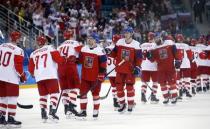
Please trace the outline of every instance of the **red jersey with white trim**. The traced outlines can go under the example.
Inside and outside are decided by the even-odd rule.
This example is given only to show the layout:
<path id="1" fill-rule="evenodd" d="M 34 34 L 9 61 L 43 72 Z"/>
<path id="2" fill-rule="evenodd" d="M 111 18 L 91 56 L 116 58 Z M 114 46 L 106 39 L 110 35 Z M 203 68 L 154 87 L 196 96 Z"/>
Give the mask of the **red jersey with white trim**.
<path id="1" fill-rule="evenodd" d="M 120 63 L 124 58 L 125 62 L 116 68 L 116 72 L 120 73 L 131 74 L 133 72 L 133 68 L 136 66 L 140 66 L 141 62 L 141 54 L 140 43 L 138 41 L 134 40 L 133 39 L 130 43 L 126 43 L 125 41 L 125 38 L 118 40 L 115 47 L 112 52 L 112 58 L 113 56 L 116 60 L 116 64 Z"/>
<path id="2" fill-rule="evenodd" d="M 162 45 L 157 46 L 152 52 L 152 55 L 153 59 L 157 62 L 158 70 L 159 71 L 175 70 L 174 63 L 175 55 L 173 51 L 173 48 L 175 44 L 172 42 L 174 41 L 166 40 L 165 41 Z"/>
<path id="3" fill-rule="evenodd" d="M 178 52 L 179 50 L 181 52 L 183 56 L 182 61 L 180 68 L 190 68 L 190 62 L 189 58 L 192 58 L 190 57 L 189 56 L 189 55 L 191 51 L 189 45 L 188 45 L 184 43 L 177 43 L 175 44 Z"/>
<path id="4" fill-rule="evenodd" d="M 74 40 L 67 40 L 65 41 L 56 49 L 59 50 L 61 56 L 67 58 L 71 56 L 75 56 L 77 58 L 79 57 L 79 53 L 82 47 L 82 45 L 78 44 L 80 43 Z"/>
<path id="5" fill-rule="evenodd" d="M 30 57 L 29 68 L 30 73 L 34 74 L 37 83 L 38 82 L 42 80 L 53 79 L 57 79 L 57 63 L 55 61 L 58 56 L 52 56 L 60 53 L 51 45 L 46 45 L 38 49 L 31 53 Z M 62 62 L 61 60 L 60 62 Z"/>
<path id="6" fill-rule="evenodd" d="M 91 81 L 96 81 L 97 78 L 99 73 L 105 74 L 106 71 L 103 70 L 106 70 L 107 58 L 103 48 L 98 45 L 94 48 L 91 48 L 87 45 L 86 45 L 82 47 L 80 54 L 79 59 L 82 65 L 82 74 L 81 78 L 84 80 Z"/>
<path id="7" fill-rule="evenodd" d="M 116 61 L 113 57 L 109 56 L 108 55 L 107 62 L 107 73 L 108 73 L 113 69 L 116 67 Z M 116 77 L 116 71 L 114 70 L 107 76 L 110 77 Z M 107 47 L 105 48 L 108 48 L 112 50 L 113 50 L 113 49 L 115 46 L 113 43 Z"/>
<path id="8" fill-rule="evenodd" d="M 148 59 L 147 58 L 147 52 L 152 50 L 157 46 L 156 43 L 142 43 L 144 44 L 140 44 L 142 45 L 140 46 L 142 51 L 142 55 L 143 55 L 141 66 L 142 70 L 149 71 L 157 71 L 157 63 L 156 62 L 152 62 Z"/>
<path id="9" fill-rule="evenodd" d="M 15 84 L 19 84 L 19 77 L 22 73 L 23 75 L 23 65 L 24 51 L 22 49 L 15 45 L 11 43 L 5 43 L 0 45 L 0 80 L 3 81 Z"/>

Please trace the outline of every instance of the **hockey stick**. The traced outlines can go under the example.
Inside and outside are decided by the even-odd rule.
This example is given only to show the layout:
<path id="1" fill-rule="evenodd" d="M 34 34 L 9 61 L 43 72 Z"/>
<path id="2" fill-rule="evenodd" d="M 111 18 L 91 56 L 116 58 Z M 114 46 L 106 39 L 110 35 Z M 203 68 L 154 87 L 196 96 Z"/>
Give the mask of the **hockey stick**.
<path id="1" fill-rule="evenodd" d="M 61 90 L 61 92 L 59 96 L 59 97 L 56 108 L 55 113 L 57 112 L 60 102 L 63 92 L 63 90 Z"/>
<path id="2" fill-rule="evenodd" d="M 20 108 L 26 109 L 30 109 L 34 107 L 33 106 L 32 104 L 28 105 L 24 105 L 17 102 L 17 106 Z M 22 44 L 24 48 L 23 48 L 28 60 L 29 60 L 29 57 L 27 53 L 26 52 L 25 47 L 26 37 L 23 37 L 23 42 L 22 43 L 24 44 Z"/>
<path id="3" fill-rule="evenodd" d="M 107 98 L 111 89 L 111 85 L 108 90 L 108 91 L 105 96 L 100 97 L 100 100 L 103 100 Z"/>
<path id="4" fill-rule="evenodd" d="M 20 108 L 25 109 L 29 109 L 33 108 L 33 105 L 23 105 L 17 102 L 17 106 Z"/>
<path id="5" fill-rule="evenodd" d="M 97 85 L 99 82 L 98 80 L 97 80 L 94 86 L 91 87 L 88 91 L 88 92 L 82 94 L 77 96 L 77 98 L 80 98 L 88 94 L 89 91 L 94 89 Z M 119 66 L 125 62 L 125 60 L 123 60 L 118 64 L 110 71 L 105 75 L 105 78 L 116 69 L 117 66 Z M 109 91 L 110 91 L 109 89 L 108 93 L 109 95 Z M 111 88 L 111 87 L 110 86 L 110 88 Z M 107 96 L 108 96 L 108 95 L 107 94 Z M 104 98 L 104 97 L 103 96 L 103 98 Z M 105 96 L 105 98 L 106 98 L 106 97 Z"/>

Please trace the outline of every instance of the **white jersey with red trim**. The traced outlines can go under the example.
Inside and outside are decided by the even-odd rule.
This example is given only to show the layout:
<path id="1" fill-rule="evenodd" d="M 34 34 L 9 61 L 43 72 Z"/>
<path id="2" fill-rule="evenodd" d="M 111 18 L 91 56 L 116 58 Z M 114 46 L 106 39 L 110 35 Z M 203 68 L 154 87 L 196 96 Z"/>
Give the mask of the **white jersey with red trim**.
<path id="1" fill-rule="evenodd" d="M 177 50 L 180 51 L 178 50 L 182 51 L 183 55 L 182 63 L 181 64 L 180 68 L 190 68 L 191 66 L 190 65 L 190 61 L 187 54 L 187 51 L 190 51 L 190 48 L 188 44 L 182 43 L 175 43 Z"/>
<path id="2" fill-rule="evenodd" d="M 82 45 L 80 45 L 78 41 L 72 40 L 67 40 L 65 41 L 56 49 L 60 52 L 61 56 L 68 58 L 70 56 L 76 56 L 77 59 L 79 55 L 79 54 L 77 50 L 77 48 L 82 47 Z"/>
<path id="3" fill-rule="evenodd" d="M 3 81 L 15 84 L 19 84 L 19 76 L 16 70 L 15 69 L 14 62 L 15 64 L 14 59 L 15 55 L 19 55 L 24 57 L 24 51 L 20 48 L 18 46 L 14 45 L 11 43 L 5 43 L 1 45 L 0 46 L 0 80 Z"/>
<path id="4" fill-rule="evenodd" d="M 107 61 L 107 73 L 108 73 L 113 69 L 116 67 L 116 60 L 113 58 L 108 56 Z M 116 71 L 114 70 L 107 76 L 110 77 L 116 77 Z M 105 48 L 108 48 L 112 50 L 115 46 L 113 43 L 109 46 Z"/>
<path id="5" fill-rule="evenodd" d="M 209 66 L 210 68 L 210 57 L 208 57 L 208 59 L 206 61 L 206 66 Z M 209 53 L 210 49 L 210 45 L 208 45 L 205 49 L 205 51 L 208 51 Z M 210 56 L 210 55 L 209 54 L 209 56 Z"/>
<path id="6" fill-rule="evenodd" d="M 207 62 L 206 61 L 208 60 L 204 59 L 201 59 L 199 55 L 201 52 L 204 52 L 207 46 L 206 46 L 202 44 L 196 44 L 195 54 L 196 60 L 195 60 L 197 65 L 200 66 L 207 66 Z"/>
<path id="7" fill-rule="evenodd" d="M 59 78 L 57 76 L 57 63 L 54 62 L 52 58 L 51 52 L 56 51 L 58 51 L 51 45 L 46 45 L 38 49 L 31 53 L 30 58 L 34 60 L 33 61 L 35 65 L 34 71 L 34 75 L 36 80 L 36 82 L 43 80 L 51 79 L 55 79 Z"/>
<path id="8" fill-rule="evenodd" d="M 151 61 L 147 59 L 146 54 L 148 51 L 152 50 L 157 46 L 156 43 L 144 43 L 140 45 L 142 51 L 143 57 L 142 63 L 141 66 L 142 70 L 147 71 L 157 71 L 157 63 L 155 62 L 151 62 Z"/>

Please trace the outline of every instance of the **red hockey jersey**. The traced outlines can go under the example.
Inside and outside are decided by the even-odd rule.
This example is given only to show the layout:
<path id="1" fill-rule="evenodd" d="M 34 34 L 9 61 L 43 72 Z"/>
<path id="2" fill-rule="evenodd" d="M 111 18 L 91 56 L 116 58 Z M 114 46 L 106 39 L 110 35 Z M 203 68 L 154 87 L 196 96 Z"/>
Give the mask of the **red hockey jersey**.
<path id="1" fill-rule="evenodd" d="M 99 73 L 101 73 L 105 74 L 106 70 L 107 57 L 106 57 L 105 53 L 101 47 L 100 46 L 94 47 L 96 48 L 91 48 L 87 45 L 83 47 L 82 46 L 81 52 L 79 56 L 79 60 L 82 65 L 82 74 L 81 78 L 84 80 L 91 81 L 96 81 L 97 78 Z"/>

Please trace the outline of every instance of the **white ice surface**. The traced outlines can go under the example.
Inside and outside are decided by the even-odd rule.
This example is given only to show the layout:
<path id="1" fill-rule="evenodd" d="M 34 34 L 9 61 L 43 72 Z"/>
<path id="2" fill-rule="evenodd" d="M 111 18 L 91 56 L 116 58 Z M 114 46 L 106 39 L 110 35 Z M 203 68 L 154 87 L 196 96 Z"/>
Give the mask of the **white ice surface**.
<path id="1" fill-rule="evenodd" d="M 149 103 L 143 104 L 140 101 L 140 82 L 137 82 L 135 86 L 136 91 L 135 101 L 137 104 L 132 114 L 124 113 L 126 114 L 120 114 L 113 109 L 113 104 L 111 91 L 107 99 L 101 101 L 101 104 L 99 118 L 98 120 L 93 120 L 92 115 L 92 96 L 89 97 L 88 110 L 88 116 L 86 121 L 81 121 L 73 119 L 66 119 L 63 112 L 63 106 L 61 102 L 57 113 L 60 118 L 59 123 L 42 123 L 41 118 L 39 104 L 39 98 L 37 89 L 20 89 L 20 96 L 18 100 L 20 104 L 33 104 L 35 108 L 27 110 L 18 108 L 17 111 L 16 119 L 22 121 L 22 129 L 210 129 L 210 92 L 206 93 L 198 94 L 194 97 L 190 99 L 185 98 L 183 101 L 178 103 L 174 106 L 170 104 L 166 106 L 162 104 L 162 97 L 160 91 L 160 87 L 157 95 L 161 100 L 159 104 L 153 105 Z M 107 83 L 102 86 L 101 96 L 105 95 L 109 87 L 109 83 Z M 147 97 L 148 97 L 150 93 L 149 89 L 147 89 L 148 92 Z"/>

